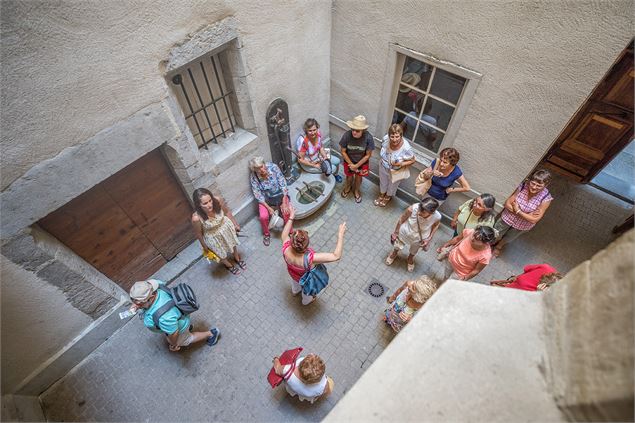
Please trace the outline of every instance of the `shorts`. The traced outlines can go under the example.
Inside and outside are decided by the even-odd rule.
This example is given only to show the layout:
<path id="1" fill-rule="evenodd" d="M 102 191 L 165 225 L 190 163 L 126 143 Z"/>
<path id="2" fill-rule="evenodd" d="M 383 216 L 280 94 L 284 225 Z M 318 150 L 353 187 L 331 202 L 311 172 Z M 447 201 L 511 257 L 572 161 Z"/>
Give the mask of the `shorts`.
<path id="1" fill-rule="evenodd" d="M 518 230 L 509 225 L 500 218 L 495 222 L 495 223 L 493 228 L 498 231 L 499 235 L 498 236 L 498 241 L 504 240 L 506 244 L 513 241 L 521 235 L 528 231 Z"/>
<path id="2" fill-rule="evenodd" d="M 355 175 L 364 176 L 368 176 L 369 174 L 369 167 L 368 160 L 367 162 L 363 164 L 358 168 L 359 172 L 357 173 L 350 170 L 348 162 L 344 162 L 344 172 L 346 176 L 357 176 Z"/>
<path id="3" fill-rule="evenodd" d="M 177 340 L 177 346 L 181 347 L 188 346 L 190 345 L 194 338 L 194 335 L 191 333 L 189 328 L 183 332 L 179 332 L 179 334 Z"/>

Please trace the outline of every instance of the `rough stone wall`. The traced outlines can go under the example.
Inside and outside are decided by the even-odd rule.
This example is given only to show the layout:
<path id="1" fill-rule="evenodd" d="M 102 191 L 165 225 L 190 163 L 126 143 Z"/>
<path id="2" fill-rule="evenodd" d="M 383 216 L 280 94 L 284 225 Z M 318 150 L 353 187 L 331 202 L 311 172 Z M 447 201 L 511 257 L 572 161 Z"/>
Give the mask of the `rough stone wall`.
<path id="1" fill-rule="evenodd" d="M 375 127 L 386 116 L 378 116 L 388 99 L 382 97 L 386 76 L 394 72 L 388 68 L 389 44 L 393 43 L 467 67 L 483 75 L 454 143 L 461 154 L 461 166 L 470 183 L 478 192 L 489 192 L 503 199 L 540 159 L 574 113 L 631 39 L 633 24 L 632 2 L 627 0 L 596 1 L 506 1 L 472 2 L 372 0 L 366 1 L 334 0 L 331 63 L 331 113 L 345 120 L 358 113 L 366 115 L 370 122 L 370 129 L 379 139 L 388 129 Z"/>
<path id="2" fill-rule="evenodd" d="M 632 421 L 634 417 L 634 385 L 633 378 L 634 362 L 633 347 L 635 342 L 633 326 L 634 322 L 635 269 L 633 258 L 635 231 L 631 230 L 591 259 L 582 263 L 544 294 L 546 341 L 549 361 L 547 375 L 549 386 L 559 406 L 572 421 Z"/>

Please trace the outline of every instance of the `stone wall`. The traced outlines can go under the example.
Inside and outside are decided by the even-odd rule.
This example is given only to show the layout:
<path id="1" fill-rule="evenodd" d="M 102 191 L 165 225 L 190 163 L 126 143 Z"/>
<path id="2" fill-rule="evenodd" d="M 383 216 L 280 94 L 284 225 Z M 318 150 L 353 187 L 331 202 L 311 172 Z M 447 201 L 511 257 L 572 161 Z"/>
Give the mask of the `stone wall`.
<path id="1" fill-rule="evenodd" d="M 385 87 L 394 83 L 395 69 L 391 69 L 391 43 L 463 66 L 483 75 L 453 144 L 461 153 L 460 165 L 475 191 L 492 193 L 498 198 L 505 198 L 535 165 L 631 39 L 633 24 L 632 1 L 540 1 L 448 2 L 440 0 L 413 2 L 372 0 L 368 1 L 334 1 L 331 61 L 331 114 L 344 120 L 361 113 L 369 119 L 371 132 L 381 139 L 386 132 L 392 113 Z"/>
<path id="2" fill-rule="evenodd" d="M 634 417 L 634 361 L 633 348 L 635 341 L 633 326 L 634 322 L 635 268 L 633 262 L 635 231 L 631 230 L 608 247 L 574 269 L 544 295 L 545 311 L 545 327 L 548 356 L 547 379 L 557 403 L 572 421 L 632 421 Z"/>

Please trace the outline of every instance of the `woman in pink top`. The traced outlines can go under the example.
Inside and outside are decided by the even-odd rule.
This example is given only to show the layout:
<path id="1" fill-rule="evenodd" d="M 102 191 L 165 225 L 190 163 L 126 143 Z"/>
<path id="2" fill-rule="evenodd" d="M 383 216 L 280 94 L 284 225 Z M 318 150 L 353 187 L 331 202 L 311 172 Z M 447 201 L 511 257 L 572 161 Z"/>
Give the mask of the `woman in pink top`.
<path id="1" fill-rule="evenodd" d="M 446 242 L 443 246 L 437 249 L 438 255 L 437 260 L 447 259 L 445 272 L 443 280 L 450 278 L 468 281 L 478 274 L 490 261 L 492 254 L 490 244 L 494 242 L 496 238 L 495 232 L 490 226 L 478 226 L 474 229 L 464 229 L 462 233 Z"/>
<path id="2" fill-rule="evenodd" d="M 538 221 L 540 221 L 553 199 L 548 190 L 547 186 L 551 180 L 551 174 L 546 170 L 540 169 L 535 172 L 516 189 L 512 195 L 508 197 L 504 205 L 504 209 L 494 225 L 499 234 L 499 240 L 494 249 L 493 254 L 497 258 L 500 254 L 504 246 L 514 240 L 522 234 L 533 228 Z"/>
<path id="3" fill-rule="evenodd" d="M 549 288 L 551 284 L 561 279 L 562 275 L 554 268 L 548 264 L 531 264 L 525 266 L 521 275 L 511 277 L 506 280 L 495 280 L 490 282 L 490 284 L 498 286 L 530 291 L 545 290 Z"/>
<path id="4" fill-rule="evenodd" d="M 296 230 L 290 234 L 295 214 L 294 206 L 290 206 L 290 210 L 289 217 L 284 227 L 281 237 L 283 244 L 282 249 L 283 257 L 287 265 L 288 271 L 292 279 L 291 286 L 292 295 L 296 295 L 302 292 L 302 304 L 307 305 L 315 300 L 317 296 L 308 296 L 303 293 L 299 281 L 306 271 L 304 267 L 304 257 L 307 253 L 309 266 L 311 269 L 314 264 L 328 263 L 338 261 L 341 257 L 343 249 L 343 239 L 346 228 L 346 223 L 344 222 L 339 225 L 339 229 L 337 243 L 334 251 L 329 253 L 316 253 L 313 249 L 309 248 L 309 236 L 306 230 Z"/>

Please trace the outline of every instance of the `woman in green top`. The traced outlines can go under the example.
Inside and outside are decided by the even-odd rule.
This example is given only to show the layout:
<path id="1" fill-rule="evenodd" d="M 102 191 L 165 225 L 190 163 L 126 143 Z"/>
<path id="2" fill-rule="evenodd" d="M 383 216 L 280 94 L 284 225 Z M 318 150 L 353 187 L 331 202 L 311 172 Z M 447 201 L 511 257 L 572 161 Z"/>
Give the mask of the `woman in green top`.
<path id="1" fill-rule="evenodd" d="M 454 215 L 451 222 L 451 227 L 454 228 L 454 236 L 460 234 L 465 229 L 472 229 L 480 225 L 493 227 L 496 216 L 493 210 L 495 203 L 495 197 L 490 194 L 484 193 L 479 196 L 462 204 L 458 209 Z"/>

